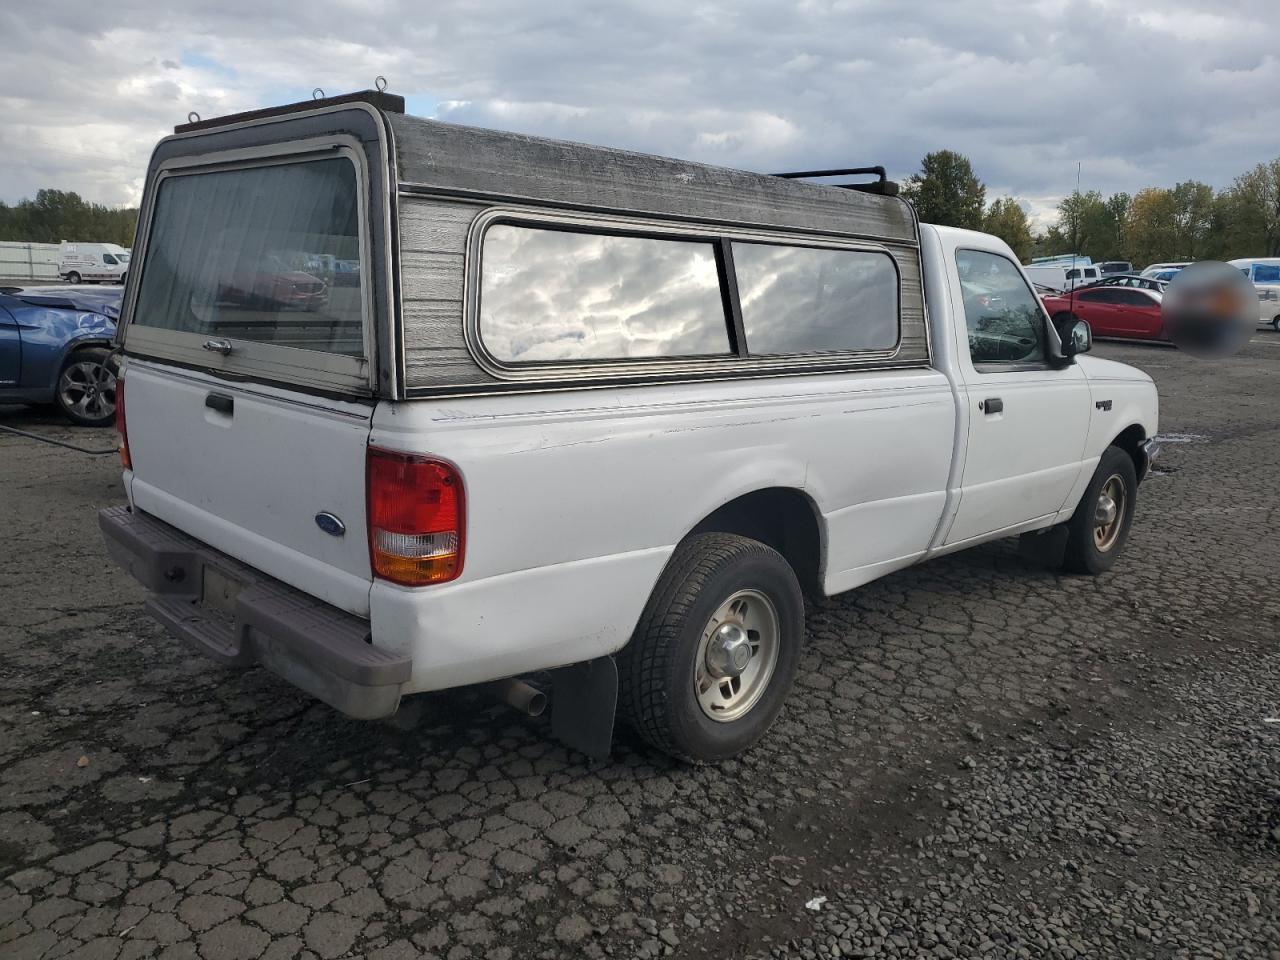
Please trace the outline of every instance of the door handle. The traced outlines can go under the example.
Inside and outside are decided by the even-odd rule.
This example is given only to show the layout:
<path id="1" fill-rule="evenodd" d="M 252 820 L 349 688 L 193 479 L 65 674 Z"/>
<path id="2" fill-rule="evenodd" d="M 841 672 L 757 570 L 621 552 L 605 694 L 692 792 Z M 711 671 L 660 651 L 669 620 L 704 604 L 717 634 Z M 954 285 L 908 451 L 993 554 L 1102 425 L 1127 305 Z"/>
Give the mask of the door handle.
<path id="1" fill-rule="evenodd" d="M 1004 407 L 1002 398 L 988 398 L 979 402 L 979 409 L 990 415 L 1003 412 Z"/>
<path id="2" fill-rule="evenodd" d="M 208 393 L 205 399 L 205 406 L 217 412 L 228 416 L 233 415 L 234 405 L 234 397 L 217 393 Z"/>

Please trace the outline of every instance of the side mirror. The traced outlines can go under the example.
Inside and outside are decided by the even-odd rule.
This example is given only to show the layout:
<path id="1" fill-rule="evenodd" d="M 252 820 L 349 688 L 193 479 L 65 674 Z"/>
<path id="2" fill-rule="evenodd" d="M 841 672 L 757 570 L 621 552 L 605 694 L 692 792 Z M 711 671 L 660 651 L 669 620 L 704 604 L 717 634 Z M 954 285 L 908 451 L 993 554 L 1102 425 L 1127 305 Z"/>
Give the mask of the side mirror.
<path id="1" fill-rule="evenodd" d="M 1090 326 L 1086 321 L 1077 319 L 1064 325 L 1065 329 L 1060 331 L 1064 356 L 1068 358 L 1090 351 L 1092 346 L 1092 335 Z"/>

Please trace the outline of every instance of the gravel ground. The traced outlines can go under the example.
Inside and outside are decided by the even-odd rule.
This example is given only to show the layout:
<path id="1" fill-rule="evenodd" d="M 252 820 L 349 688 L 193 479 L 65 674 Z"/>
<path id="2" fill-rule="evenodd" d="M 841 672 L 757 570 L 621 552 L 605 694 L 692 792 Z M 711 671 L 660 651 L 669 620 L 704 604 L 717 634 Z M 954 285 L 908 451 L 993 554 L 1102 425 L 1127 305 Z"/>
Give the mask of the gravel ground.
<path id="1" fill-rule="evenodd" d="M 115 464 L 0 434 L 0 517 L 9 542 L 0 562 L 0 957 L 39 957 L 541 957 L 583 956 L 1280 957 L 1280 723 L 1280 670 L 1276 477 L 1280 476 L 1280 424 L 1275 416 L 1280 335 L 1260 330 L 1241 358 L 1202 364 L 1168 349 L 1102 345 L 1097 352 L 1147 368 L 1161 386 L 1166 458 L 1145 486 L 1125 559 L 1104 578 L 1064 577 L 1021 562 L 1011 542 L 996 543 L 894 575 L 809 610 L 809 639 L 797 688 L 775 731 L 748 757 L 712 767 L 679 767 L 623 734 L 610 762 L 589 762 L 550 741 L 545 720 L 525 720 L 469 690 L 414 699 L 390 725 L 349 722 L 261 671 L 224 673 L 177 645 L 140 611 L 140 591 L 106 561 L 93 514 L 121 498 Z M 48 412 L 0 408 L 0 422 L 99 447 L 105 434 L 69 429 Z"/>

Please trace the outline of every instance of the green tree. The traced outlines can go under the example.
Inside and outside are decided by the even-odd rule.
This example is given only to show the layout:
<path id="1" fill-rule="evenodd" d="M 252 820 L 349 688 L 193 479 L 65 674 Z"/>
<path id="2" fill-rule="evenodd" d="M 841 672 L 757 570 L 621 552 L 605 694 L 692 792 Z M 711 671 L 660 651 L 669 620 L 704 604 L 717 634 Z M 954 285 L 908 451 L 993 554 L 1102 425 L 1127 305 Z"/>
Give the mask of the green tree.
<path id="1" fill-rule="evenodd" d="M 982 230 L 985 210 L 985 186 L 974 173 L 970 161 L 961 154 L 948 150 L 939 150 L 923 156 L 920 172 L 912 175 L 904 185 L 902 194 L 913 203 L 922 222 Z"/>
<path id="2" fill-rule="evenodd" d="M 1231 215 L 1227 218 L 1229 251 L 1236 257 L 1255 256 L 1280 256 L 1280 157 L 1261 164 L 1237 177 L 1225 194 L 1224 206 Z"/>
<path id="3" fill-rule="evenodd" d="M 1069 240 L 1062 231 L 1058 224 L 1053 224 L 1042 233 L 1035 237 L 1031 253 L 1032 257 L 1055 256 L 1073 252 Z"/>
<path id="4" fill-rule="evenodd" d="M 1083 193 L 1076 191 L 1062 200 L 1058 207 L 1059 216 L 1058 227 L 1068 242 L 1068 248 L 1065 252 L 1087 255 L 1096 261 L 1116 258 L 1120 255 L 1119 233 L 1114 215 L 1111 208 L 1098 191 L 1090 191 Z"/>
<path id="5" fill-rule="evenodd" d="M 1121 192 L 1112 195 L 1104 202 L 1112 222 L 1112 229 L 1114 233 L 1114 245 L 1101 258 L 1105 260 L 1129 260 L 1129 254 L 1125 226 L 1132 197 L 1127 193 Z"/>
<path id="6" fill-rule="evenodd" d="M 109 242 L 128 247 L 132 245 L 138 216 L 137 208 L 115 208 L 86 202 L 75 192 L 41 188 L 34 199 L 24 199 L 14 206 L 0 205 L 0 240 L 51 243 L 63 241 Z"/>
<path id="7" fill-rule="evenodd" d="M 1031 255 L 1033 240 L 1026 214 L 1018 203 L 1011 196 L 995 200 L 985 215 L 983 226 L 984 230 L 999 237 L 1009 245 L 1018 259 L 1025 262 Z"/>
<path id="8" fill-rule="evenodd" d="M 1206 258 L 1213 225 L 1214 193 L 1210 185 L 1195 181 L 1177 183 L 1171 192 L 1174 209 L 1175 258 L 1181 260 L 1196 260 Z"/>
<path id="9" fill-rule="evenodd" d="M 1152 263 L 1177 259 L 1178 240 L 1176 223 L 1177 203 L 1170 189 L 1149 187 L 1141 190 L 1132 197 L 1124 227 L 1127 238 L 1130 259 L 1138 269 Z"/>

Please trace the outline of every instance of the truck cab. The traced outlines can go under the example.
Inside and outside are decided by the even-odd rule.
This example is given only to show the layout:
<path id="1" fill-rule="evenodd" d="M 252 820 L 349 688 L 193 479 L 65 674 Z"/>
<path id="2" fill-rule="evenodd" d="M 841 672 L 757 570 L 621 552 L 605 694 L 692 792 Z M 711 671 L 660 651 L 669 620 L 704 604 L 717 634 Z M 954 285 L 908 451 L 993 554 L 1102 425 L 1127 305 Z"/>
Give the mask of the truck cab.
<path id="1" fill-rule="evenodd" d="M 989 235 L 922 225 L 880 168 L 856 168 L 845 187 L 819 184 L 832 170 L 773 176 L 412 118 L 399 98 L 372 92 L 185 125 L 160 143 L 151 161 L 118 339 L 127 358 L 119 402 L 126 503 L 99 517 L 111 554 L 149 589 L 148 609 L 176 636 L 225 666 L 266 668 L 354 718 L 386 717 L 410 694 L 485 682 L 527 707 L 531 678 L 552 677 L 552 734 L 589 754 L 607 753 L 616 714 L 657 748 L 694 761 L 735 756 L 766 734 L 801 663 L 805 593 L 836 594 L 926 559 L 999 537 L 1025 535 L 1041 554 L 1081 573 L 1104 573 L 1122 552 L 1154 443 L 1157 399 L 1151 379 L 1127 366 L 1089 359 L 1088 324 L 1054 327 L 1006 245 Z"/>

